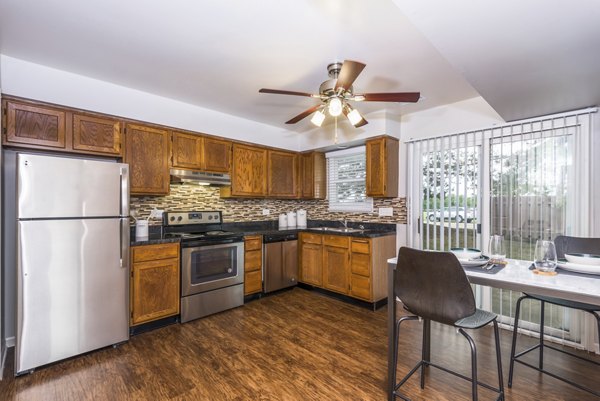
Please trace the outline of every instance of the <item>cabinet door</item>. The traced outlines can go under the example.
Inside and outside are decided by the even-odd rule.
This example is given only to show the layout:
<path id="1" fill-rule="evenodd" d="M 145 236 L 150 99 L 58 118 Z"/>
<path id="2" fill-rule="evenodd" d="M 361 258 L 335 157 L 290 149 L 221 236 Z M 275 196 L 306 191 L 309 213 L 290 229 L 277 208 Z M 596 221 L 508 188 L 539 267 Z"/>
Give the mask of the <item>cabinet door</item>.
<path id="1" fill-rule="evenodd" d="M 73 116 L 73 149 L 82 151 L 116 155 L 121 155 L 121 125 L 118 120 L 74 113 Z"/>
<path id="2" fill-rule="evenodd" d="M 323 249 L 322 245 L 307 243 L 303 243 L 301 247 L 301 254 L 300 258 L 301 262 L 300 270 L 301 274 L 301 281 L 305 283 L 317 286 L 322 286 L 323 280 L 323 271 L 322 267 L 323 257 L 322 253 Z"/>
<path id="3" fill-rule="evenodd" d="M 178 132 L 173 132 L 172 135 L 171 147 L 172 159 L 172 166 L 175 167 L 195 169 L 202 169 L 202 147 L 203 137 L 197 135 Z"/>
<path id="4" fill-rule="evenodd" d="M 47 107 L 37 106 L 10 101 L 6 101 L 6 135 L 5 142 L 9 145 L 34 145 L 55 148 L 65 149 L 66 145 L 66 111 Z"/>
<path id="5" fill-rule="evenodd" d="M 326 195 L 326 166 L 324 153 L 320 152 L 311 152 L 300 155 L 301 197 L 307 199 L 325 199 Z"/>
<path id="6" fill-rule="evenodd" d="M 349 290 L 349 250 L 345 248 L 326 246 L 325 245 L 323 253 L 323 287 L 327 289 L 345 294 L 347 294 Z"/>
<path id="7" fill-rule="evenodd" d="M 273 197 L 286 198 L 294 198 L 298 197 L 298 156 L 296 153 L 276 151 L 268 151 L 268 195 Z"/>
<path id="8" fill-rule="evenodd" d="M 154 320 L 178 314 L 179 312 L 180 294 L 179 283 L 180 279 L 179 274 L 179 259 L 164 259 L 152 261 L 134 263 L 132 267 L 131 306 L 131 325 L 135 325 Z"/>
<path id="9" fill-rule="evenodd" d="M 233 144 L 233 171 L 231 177 L 232 183 L 231 194 L 235 196 L 263 196 L 267 194 L 267 149 L 238 144 Z"/>
<path id="10" fill-rule="evenodd" d="M 229 173 L 231 166 L 232 143 L 228 141 L 204 137 L 204 158 L 203 156 L 204 163 L 203 170 L 210 172 L 216 172 Z"/>
<path id="11" fill-rule="evenodd" d="M 386 171 L 385 166 L 385 141 L 381 139 L 366 142 L 366 155 L 367 169 L 366 188 L 367 196 L 384 196 L 385 194 Z"/>
<path id="12" fill-rule="evenodd" d="M 398 197 L 398 187 L 399 167 L 398 163 L 399 151 L 399 143 L 397 139 L 389 137 L 376 138 L 366 142 L 366 190 L 367 196 L 376 197 Z"/>
<path id="13" fill-rule="evenodd" d="M 153 195 L 169 193 L 169 133 L 165 130 L 139 125 L 127 124 L 126 129 L 126 145 L 124 162 L 129 164 L 130 168 L 130 190 L 131 194 L 146 194 Z"/>

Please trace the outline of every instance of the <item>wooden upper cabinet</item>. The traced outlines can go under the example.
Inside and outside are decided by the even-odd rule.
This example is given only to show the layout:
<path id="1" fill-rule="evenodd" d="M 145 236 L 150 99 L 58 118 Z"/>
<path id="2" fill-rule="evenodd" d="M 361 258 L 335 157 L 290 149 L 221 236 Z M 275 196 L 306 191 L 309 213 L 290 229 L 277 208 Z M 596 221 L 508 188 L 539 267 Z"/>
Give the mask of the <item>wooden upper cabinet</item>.
<path id="1" fill-rule="evenodd" d="M 130 190 L 131 194 L 146 194 L 153 195 L 169 193 L 169 131 L 143 125 L 127 124 L 125 137 L 126 142 L 124 162 L 129 164 L 130 176 Z"/>
<path id="2" fill-rule="evenodd" d="M 232 143 L 233 142 L 229 141 L 205 137 L 204 140 L 203 162 L 204 161 L 203 169 L 208 172 L 212 172 L 229 173 L 231 169 Z"/>
<path id="3" fill-rule="evenodd" d="M 231 177 L 232 184 L 231 191 L 231 196 L 265 196 L 267 193 L 267 149 L 235 143 L 233 145 L 233 165 Z"/>
<path id="4" fill-rule="evenodd" d="M 73 149 L 75 150 L 99 153 L 103 153 L 117 156 L 121 155 L 121 124 L 118 120 L 105 117 L 101 117 L 77 113 L 73 113 Z"/>
<path id="5" fill-rule="evenodd" d="M 63 149 L 66 149 L 66 112 L 62 109 L 17 102 L 10 100 L 3 101 L 6 115 L 6 134 L 4 138 L 4 144 L 18 146 L 29 145 Z"/>
<path id="6" fill-rule="evenodd" d="M 268 152 L 268 195 L 272 197 L 283 198 L 298 198 L 298 153 L 270 150 Z"/>
<path id="7" fill-rule="evenodd" d="M 366 190 L 367 196 L 374 197 L 398 197 L 398 190 L 399 166 L 398 161 L 399 143 L 397 139 L 386 136 L 366 141 Z"/>
<path id="8" fill-rule="evenodd" d="M 325 154 L 321 152 L 311 152 L 309 153 L 304 153 L 300 155 L 301 196 L 302 198 L 309 199 L 326 199 L 326 173 Z"/>
<path id="9" fill-rule="evenodd" d="M 202 155 L 203 145 L 203 136 L 184 133 L 174 131 L 172 134 L 171 150 L 172 156 L 172 166 L 174 167 L 194 169 L 201 169 L 203 165 Z"/>

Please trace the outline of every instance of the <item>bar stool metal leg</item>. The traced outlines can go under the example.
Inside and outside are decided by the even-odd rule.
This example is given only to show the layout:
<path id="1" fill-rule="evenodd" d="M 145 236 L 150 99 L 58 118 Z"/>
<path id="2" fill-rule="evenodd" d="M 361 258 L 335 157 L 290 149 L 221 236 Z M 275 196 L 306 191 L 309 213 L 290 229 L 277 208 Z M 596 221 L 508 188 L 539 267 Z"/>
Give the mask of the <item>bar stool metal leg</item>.
<path id="1" fill-rule="evenodd" d="M 539 346 L 539 370 L 543 369 L 543 361 L 544 341 L 544 337 L 545 315 L 545 302 L 541 300 L 540 322 L 540 329 Z"/>
<path id="2" fill-rule="evenodd" d="M 423 322 L 423 332 L 422 355 L 422 361 L 426 362 L 430 362 L 430 348 L 431 342 L 430 344 L 431 334 L 431 321 L 426 319 Z M 422 363 L 420 371 L 420 385 L 423 390 L 425 387 L 425 369 L 428 365 L 426 363 Z"/>
<path id="3" fill-rule="evenodd" d="M 499 331 L 497 321 L 495 320 L 493 321 L 495 340 L 498 375 L 499 384 L 500 400 L 503 401 L 504 399 L 503 374 L 502 367 L 500 343 Z"/>
<path id="4" fill-rule="evenodd" d="M 470 336 L 461 328 L 459 331 L 468 341 L 471 349 L 472 369 L 472 400 L 477 401 L 478 399 L 477 365 L 476 346 L 474 342 Z"/>
<path id="5" fill-rule="evenodd" d="M 514 369 L 515 355 L 516 346 L 517 338 L 518 325 L 520 316 L 520 312 L 521 302 L 527 297 L 524 295 L 517 300 L 514 321 L 514 326 L 512 340 L 510 359 L 509 370 L 508 387 L 511 388 L 512 386 L 512 382 Z"/>

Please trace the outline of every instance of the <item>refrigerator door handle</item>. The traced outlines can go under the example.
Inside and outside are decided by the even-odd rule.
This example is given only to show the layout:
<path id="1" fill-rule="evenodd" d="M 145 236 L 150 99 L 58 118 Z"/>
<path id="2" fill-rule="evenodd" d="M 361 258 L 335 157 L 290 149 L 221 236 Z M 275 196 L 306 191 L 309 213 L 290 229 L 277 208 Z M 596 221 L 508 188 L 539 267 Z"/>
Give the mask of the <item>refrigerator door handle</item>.
<path id="1" fill-rule="evenodd" d="M 120 180 L 120 213 L 121 217 L 129 217 L 129 204 L 130 200 L 129 195 L 129 167 L 126 163 L 121 165 Z"/>
<path id="2" fill-rule="evenodd" d="M 121 245 L 120 258 L 120 266 L 123 268 L 129 268 L 130 250 L 130 233 L 129 218 L 121 218 L 120 221 L 121 230 L 120 231 L 120 241 Z"/>

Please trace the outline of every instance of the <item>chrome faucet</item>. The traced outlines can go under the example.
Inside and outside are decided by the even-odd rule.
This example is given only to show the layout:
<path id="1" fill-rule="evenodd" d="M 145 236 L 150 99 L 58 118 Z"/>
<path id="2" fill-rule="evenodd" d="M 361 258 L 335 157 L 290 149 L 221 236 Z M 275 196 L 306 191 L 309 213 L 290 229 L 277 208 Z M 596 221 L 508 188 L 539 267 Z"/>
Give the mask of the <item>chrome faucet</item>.
<path id="1" fill-rule="evenodd" d="M 348 228 L 347 223 L 348 223 L 346 219 L 342 220 L 340 220 L 342 223 L 344 227 L 345 228 L 347 229 Z"/>

